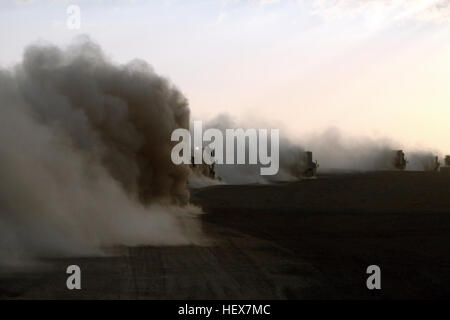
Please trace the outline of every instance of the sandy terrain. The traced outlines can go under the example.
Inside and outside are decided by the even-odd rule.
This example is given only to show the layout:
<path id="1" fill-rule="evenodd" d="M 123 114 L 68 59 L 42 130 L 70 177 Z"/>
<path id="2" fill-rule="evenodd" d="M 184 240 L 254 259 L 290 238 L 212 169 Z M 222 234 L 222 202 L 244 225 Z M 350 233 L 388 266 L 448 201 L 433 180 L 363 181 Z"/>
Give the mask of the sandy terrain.
<path id="1" fill-rule="evenodd" d="M 382 172 L 363 174 L 322 175 L 313 180 L 267 185 L 216 186 L 192 190 L 192 202 L 203 207 L 207 214 L 201 216 L 203 233 L 212 241 L 208 246 L 118 248 L 119 256 L 112 257 L 57 259 L 47 260 L 41 268 L 19 272 L 3 271 L 0 275 L 0 297 L 5 298 L 138 298 L 163 299 L 205 298 L 246 299 L 274 299 L 405 298 L 450 298 L 450 175 L 435 173 L 403 172 Z M 82 290 L 67 291 L 65 268 L 70 264 L 79 264 L 82 270 Z M 382 290 L 370 292 L 366 287 L 366 267 L 372 264 L 380 265 L 382 273 Z"/>

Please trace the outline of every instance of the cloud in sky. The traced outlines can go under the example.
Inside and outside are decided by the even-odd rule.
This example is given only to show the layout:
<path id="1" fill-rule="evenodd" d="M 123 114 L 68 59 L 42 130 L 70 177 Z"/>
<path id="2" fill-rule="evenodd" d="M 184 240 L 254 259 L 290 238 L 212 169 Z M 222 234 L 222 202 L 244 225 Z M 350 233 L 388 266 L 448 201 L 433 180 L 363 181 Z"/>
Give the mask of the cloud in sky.
<path id="1" fill-rule="evenodd" d="M 389 22 L 414 20 L 421 21 L 426 21 L 438 23 L 446 23 L 450 22 L 450 1 L 446 0 L 313 0 L 313 14 L 321 16 L 328 19 L 351 18 L 356 18 L 361 17 L 372 20 L 372 19 L 385 21 Z M 297 2 L 303 2 L 309 0 L 300 0 Z"/>
<path id="2" fill-rule="evenodd" d="M 370 27 L 376 29 L 381 28 L 394 23 L 415 22 L 426 22 L 438 24 L 450 23 L 450 0 L 221 0 L 220 11 L 217 18 L 217 23 L 222 22 L 226 17 L 229 18 L 229 8 L 242 5 L 253 5 L 263 7 L 269 6 L 271 10 L 273 5 L 283 6 L 286 4 L 296 4 L 304 10 L 314 16 L 322 18 L 328 21 L 333 20 L 362 20 Z M 288 11 L 293 9 L 290 5 Z"/>

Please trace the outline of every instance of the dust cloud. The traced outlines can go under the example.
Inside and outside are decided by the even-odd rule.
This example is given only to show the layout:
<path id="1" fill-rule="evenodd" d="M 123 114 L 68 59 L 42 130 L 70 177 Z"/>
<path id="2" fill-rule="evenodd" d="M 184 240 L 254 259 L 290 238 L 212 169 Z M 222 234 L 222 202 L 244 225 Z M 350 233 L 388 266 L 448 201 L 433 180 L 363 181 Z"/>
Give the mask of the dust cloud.
<path id="1" fill-rule="evenodd" d="M 124 65 L 117 65 L 109 60 L 98 45 L 86 37 L 81 37 L 65 49 L 42 43 L 30 46 L 25 50 L 22 62 L 12 69 L 0 69 L 0 264 L 12 263 L 35 257 L 89 254 L 101 254 L 101 247 L 116 245 L 172 245 L 185 244 L 195 241 L 195 216 L 199 210 L 188 205 L 189 197 L 187 182 L 190 171 L 187 166 L 175 166 L 170 159 L 172 144 L 169 137 L 175 128 L 187 128 L 189 124 L 189 107 L 184 95 L 167 80 L 157 75 L 145 61 L 136 60 Z"/>

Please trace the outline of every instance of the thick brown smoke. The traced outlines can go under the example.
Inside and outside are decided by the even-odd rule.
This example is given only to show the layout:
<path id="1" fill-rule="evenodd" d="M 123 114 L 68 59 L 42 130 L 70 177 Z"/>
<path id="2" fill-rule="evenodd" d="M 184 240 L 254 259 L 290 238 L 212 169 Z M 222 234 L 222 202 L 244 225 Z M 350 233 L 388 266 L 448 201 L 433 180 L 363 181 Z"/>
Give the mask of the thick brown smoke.
<path id="1" fill-rule="evenodd" d="M 188 200 L 187 181 L 189 170 L 186 166 L 174 166 L 170 158 L 172 143 L 169 138 L 175 128 L 187 128 L 189 124 L 189 111 L 185 97 L 165 79 L 157 75 L 147 63 L 137 60 L 125 65 L 115 65 L 106 58 L 99 46 L 87 39 L 79 39 L 76 43 L 65 50 L 49 45 L 35 45 L 27 48 L 22 63 L 13 70 L 0 71 L 0 230 L 0 257 L 3 261 L 27 254 L 72 254 L 97 250 L 100 246 L 118 244 L 163 244 L 184 243 L 188 241 L 180 216 L 185 215 L 186 209 L 181 210 L 173 205 L 185 205 Z"/>

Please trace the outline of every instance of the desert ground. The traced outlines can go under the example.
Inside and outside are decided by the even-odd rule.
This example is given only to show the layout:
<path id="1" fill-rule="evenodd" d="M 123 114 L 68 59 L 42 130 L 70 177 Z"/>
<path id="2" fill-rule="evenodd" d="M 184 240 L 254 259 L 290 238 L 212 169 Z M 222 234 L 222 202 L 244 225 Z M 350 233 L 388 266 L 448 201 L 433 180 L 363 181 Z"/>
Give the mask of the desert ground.
<path id="1" fill-rule="evenodd" d="M 372 172 L 374 173 L 322 174 L 315 179 L 260 185 L 220 185 L 191 190 L 191 201 L 207 212 L 199 217 L 203 234 L 210 240 L 209 244 L 174 247 L 149 247 L 115 248 L 115 256 L 48 259 L 42 261 L 43 267 L 21 270 L 2 270 L 0 276 L 0 297 L 4 299 L 281 299 L 345 299 L 450 298 L 450 174 L 417 172 Z M 77 263 L 82 269 L 82 290 L 70 290 L 66 288 L 66 266 Z M 368 290 L 366 286 L 366 267 L 373 264 L 381 267 L 381 290 Z"/>

